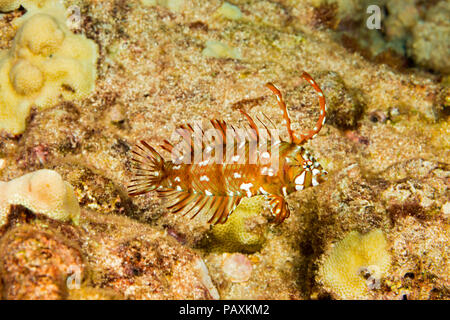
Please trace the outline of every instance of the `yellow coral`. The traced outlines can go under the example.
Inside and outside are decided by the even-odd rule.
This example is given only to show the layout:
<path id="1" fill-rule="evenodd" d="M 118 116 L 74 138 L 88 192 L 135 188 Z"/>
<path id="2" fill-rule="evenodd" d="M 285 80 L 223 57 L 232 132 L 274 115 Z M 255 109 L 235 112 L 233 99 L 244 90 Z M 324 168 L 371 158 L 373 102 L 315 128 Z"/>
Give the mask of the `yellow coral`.
<path id="1" fill-rule="evenodd" d="M 66 12 L 64 7 L 56 2 L 50 2 L 41 8 L 37 6 L 30 6 L 25 15 L 14 22 L 19 27 L 10 50 L 0 54 L 0 128 L 12 134 L 21 134 L 25 129 L 25 120 L 33 103 L 42 110 L 55 104 L 61 96 L 67 100 L 79 99 L 86 96 L 94 89 L 96 76 L 97 44 L 81 35 L 72 34 L 66 26 Z"/>
<path id="2" fill-rule="evenodd" d="M 235 20 L 242 18 L 242 13 L 239 7 L 238 7 L 227 2 L 224 2 L 221 7 L 217 10 L 217 14 L 218 14 L 228 19 Z"/>
<path id="3" fill-rule="evenodd" d="M 52 219 L 64 221 L 70 220 L 78 224 L 80 213 L 80 208 L 72 187 L 69 183 L 65 182 L 57 172 L 45 169 L 30 173 L 8 182 L 0 182 L 0 226 L 6 223 L 8 214 L 11 205 L 20 204 L 37 213 L 43 214 Z"/>
<path id="4" fill-rule="evenodd" d="M 249 198 L 244 198 L 232 214 L 231 214 L 226 223 L 213 226 L 211 233 L 211 250 L 234 252 L 238 251 L 245 252 L 254 252 L 259 250 L 265 241 L 265 237 L 266 229 L 257 222 L 258 218 L 260 218 L 265 202 L 264 197 L 260 196 Z"/>
<path id="5" fill-rule="evenodd" d="M 347 236 L 336 244 L 323 258 L 323 262 L 319 270 L 318 276 L 318 280 L 324 284 L 327 288 L 339 297 L 345 299 L 361 299 L 366 298 L 370 288 L 375 288 L 379 287 L 379 281 L 386 273 L 390 267 L 391 259 L 390 255 L 387 249 L 387 242 L 381 229 L 376 229 L 364 235 L 354 231 L 350 232 Z"/>
<path id="6" fill-rule="evenodd" d="M 11 11 L 17 9 L 22 5 L 26 8 L 35 7 L 41 7 L 49 0 L 0 0 L 0 12 L 6 12 Z"/>
<path id="7" fill-rule="evenodd" d="M 202 55 L 208 57 L 221 58 L 242 59 L 242 57 L 239 50 L 221 42 L 217 41 L 210 40 L 206 42 L 206 46 L 202 52 Z"/>

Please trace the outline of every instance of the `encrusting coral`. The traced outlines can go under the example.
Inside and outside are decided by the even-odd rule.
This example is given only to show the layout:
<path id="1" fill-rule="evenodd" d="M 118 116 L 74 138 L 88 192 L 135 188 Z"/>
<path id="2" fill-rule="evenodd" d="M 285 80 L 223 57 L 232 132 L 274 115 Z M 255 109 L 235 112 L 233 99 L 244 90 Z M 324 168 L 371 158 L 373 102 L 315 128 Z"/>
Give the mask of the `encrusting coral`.
<path id="1" fill-rule="evenodd" d="M 7 52 L 0 52 L 0 128 L 11 134 L 21 134 L 25 129 L 25 121 L 32 105 L 36 105 L 40 110 L 54 105 L 58 100 L 60 96 L 67 100 L 79 99 L 88 95 L 94 89 L 96 76 L 97 45 L 91 40 L 87 39 L 82 35 L 74 35 L 66 26 L 66 12 L 64 7 L 57 2 L 50 2 L 41 8 L 30 6 L 27 13 L 15 22 L 19 28 L 14 39 L 11 49 Z"/>
<path id="2" fill-rule="evenodd" d="M 43 214 L 52 219 L 63 221 L 73 221 L 76 225 L 79 222 L 80 208 L 72 187 L 69 183 L 65 182 L 57 172 L 51 170 L 43 169 L 25 175 L 9 182 L 0 182 L 0 226 L 6 223 L 11 205 L 22 205 L 31 210 L 37 213 Z"/>
<path id="3" fill-rule="evenodd" d="M 380 283 L 379 282 L 389 269 L 391 262 L 391 258 L 387 248 L 387 242 L 383 233 L 380 229 L 375 229 L 364 235 L 362 235 L 356 231 L 350 232 L 345 238 L 340 241 L 324 256 L 323 263 L 320 268 L 318 276 L 320 281 L 336 295 L 344 299 L 359 299 L 367 298 L 368 293 L 368 289 L 380 289 Z"/>
<path id="4" fill-rule="evenodd" d="M 226 223 L 215 225 L 211 231 L 211 249 L 215 251 L 221 251 L 234 252 L 238 251 L 245 252 L 256 252 L 264 245 L 266 229 L 255 220 L 259 219 L 263 219 L 260 215 L 264 208 L 263 207 L 265 201 L 263 197 L 259 196 L 251 198 L 244 198 L 242 201 L 229 218 Z"/>

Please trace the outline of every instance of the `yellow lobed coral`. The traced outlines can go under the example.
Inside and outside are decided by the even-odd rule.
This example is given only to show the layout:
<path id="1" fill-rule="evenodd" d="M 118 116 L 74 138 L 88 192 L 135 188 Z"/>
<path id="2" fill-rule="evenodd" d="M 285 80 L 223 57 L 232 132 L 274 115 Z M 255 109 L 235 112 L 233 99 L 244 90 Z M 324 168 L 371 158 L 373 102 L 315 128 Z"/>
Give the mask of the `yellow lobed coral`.
<path id="1" fill-rule="evenodd" d="M 44 214 L 52 219 L 63 221 L 73 221 L 76 225 L 79 222 L 80 208 L 73 189 L 71 185 L 63 180 L 61 176 L 56 172 L 51 170 L 43 169 L 25 175 L 8 182 L 0 182 L 0 226 L 6 223 L 11 205 L 22 205 L 36 213 Z"/>
<path id="2" fill-rule="evenodd" d="M 324 257 L 318 273 L 318 280 L 334 294 L 343 299 L 361 299 L 368 298 L 369 289 L 379 288 L 380 280 L 386 273 L 390 266 L 391 258 L 387 248 L 387 242 L 381 229 L 376 229 L 364 235 L 354 231 L 350 232 L 347 236 L 332 247 Z"/>
<path id="3" fill-rule="evenodd" d="M 14 39 L 12 47 L 8 52 L 0 53 L 0 128 L 12 134 L 21 134 L 25 129 L 25 120 L 32 105 L 36 105 L 39 109 L 43 109 L 54 105 L 60 97 L 71 100 L 84 97 L 94 90 L 96 74 L 97 44 L 81 35 L 76 35 L 70 32 L 66 25 L 66 12 L 64 7 L 56 2 L 51 2 L 41 8 L 33 7 L 22 17 L 15 21 L 19 28 Z"/>
<path id="4" fill-rule="evenodd" d="M 238 251 L 245 252 L 254 252 L 260 250 L 266 239 L 265 237 L 266 229 L 255 220 L 261 219 L 261 212 L 263 211 L 265 202 L 264 197 L 260 196 L 249 198 L 244 198 L 225 223 L 213 226 L 211 230 L 211 249 L 215 251 L 223 251 L 234 252 Z"/>

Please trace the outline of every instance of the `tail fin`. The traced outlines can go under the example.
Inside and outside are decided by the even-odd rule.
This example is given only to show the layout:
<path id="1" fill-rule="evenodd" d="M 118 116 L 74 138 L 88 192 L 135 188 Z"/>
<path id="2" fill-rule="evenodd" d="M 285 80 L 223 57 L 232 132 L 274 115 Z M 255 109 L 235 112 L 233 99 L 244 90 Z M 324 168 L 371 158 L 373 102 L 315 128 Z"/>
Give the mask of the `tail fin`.
<path id="1" fill-rule="evenodd" d="M 155 190 L 160 184 L 163 178 L 164 160 L 153 147 L 151 147 L 145 140 L 141 140 L 132 151 L 133 155 L 132 162 L 133 160 L 133 168 L 134 174 L 131 183 L 128 187 L 128 193 L 130 196 L 134 196 L 146 193 Z"/>

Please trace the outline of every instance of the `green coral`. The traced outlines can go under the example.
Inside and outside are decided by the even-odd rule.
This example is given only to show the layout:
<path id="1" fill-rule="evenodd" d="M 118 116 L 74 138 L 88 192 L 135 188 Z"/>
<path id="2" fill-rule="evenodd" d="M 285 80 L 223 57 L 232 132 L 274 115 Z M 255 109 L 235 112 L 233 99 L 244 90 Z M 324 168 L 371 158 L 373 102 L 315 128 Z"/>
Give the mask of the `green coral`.
<path id="1" fill-rule="evenodd" d="M 266 233 L 267 231 L 266 224 L 261 224 L 261 214 L 264 208 L 265 201 L 263 196 L 248 198 L 244 198 L 240 204 L 230 216 L 225 224 L 216 225 L 212 228 L 208 238 L 208 248 L 213 251 L 228 252 L 241 252 L 252 253 L 260 250 L 266 239 Z"/>

